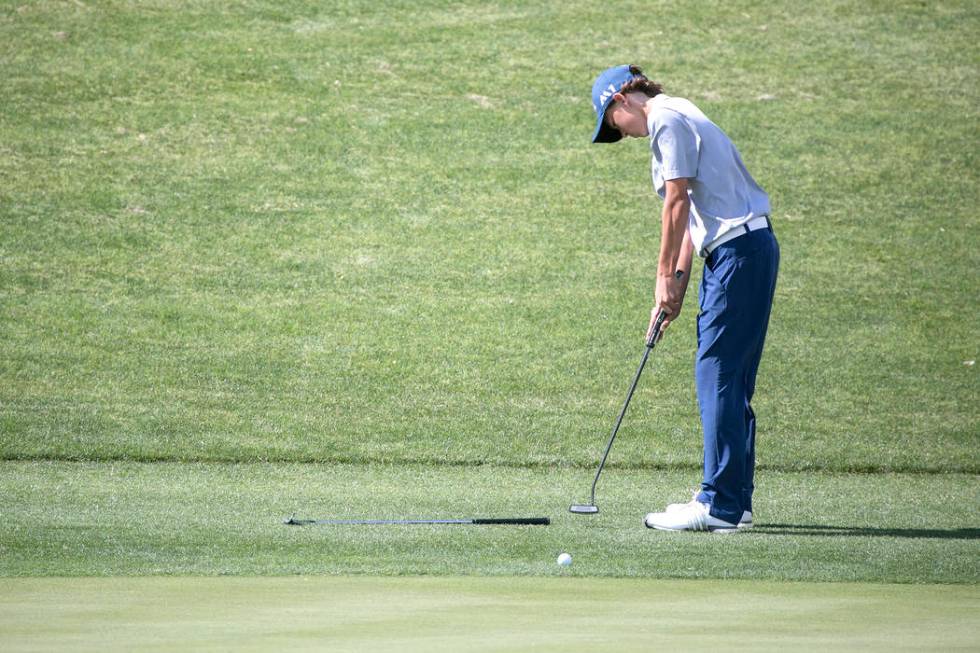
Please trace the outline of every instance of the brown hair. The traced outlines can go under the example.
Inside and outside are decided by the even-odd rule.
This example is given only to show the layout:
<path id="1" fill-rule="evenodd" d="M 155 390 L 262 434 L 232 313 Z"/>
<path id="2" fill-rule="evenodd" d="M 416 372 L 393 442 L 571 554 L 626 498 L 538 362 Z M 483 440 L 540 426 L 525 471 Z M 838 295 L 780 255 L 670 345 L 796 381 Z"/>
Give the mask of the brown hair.
<path id="1" fill-rule="evenodd" d="M 664 92 L 663 86 L 647 78 L 639 67 L 631 65 L 629 71 L 634 77 L 620 88 L 620 93 L 641 92 L 652 98 Z"/>

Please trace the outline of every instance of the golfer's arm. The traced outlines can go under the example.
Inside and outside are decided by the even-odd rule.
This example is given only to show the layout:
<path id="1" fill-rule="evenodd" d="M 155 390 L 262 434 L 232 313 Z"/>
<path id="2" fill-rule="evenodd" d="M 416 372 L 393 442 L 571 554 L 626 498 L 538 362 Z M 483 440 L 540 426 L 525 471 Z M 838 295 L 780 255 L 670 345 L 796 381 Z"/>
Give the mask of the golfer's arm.
<path id="1" fill-rule="evenodd" d="M 684 271 L 685 286 L 690 273 L 693 248 L 687 229 L 690 206 L 690 200 L 687 193 L 688 179 L 667 180 L 662 217 L 661 245 L 658 266 L 658 276 L 673 277 L 677 270 Z"/>
<path id="2" fill-rule="evenodd" d="M 693 254 L 693 246 L 689 232 L 685 227 L 679 260 L 674 270 L 681 270 L 683 274 L 681 282 L 685 289 L 690 278 L 690 274 L 692 266 Z"/>

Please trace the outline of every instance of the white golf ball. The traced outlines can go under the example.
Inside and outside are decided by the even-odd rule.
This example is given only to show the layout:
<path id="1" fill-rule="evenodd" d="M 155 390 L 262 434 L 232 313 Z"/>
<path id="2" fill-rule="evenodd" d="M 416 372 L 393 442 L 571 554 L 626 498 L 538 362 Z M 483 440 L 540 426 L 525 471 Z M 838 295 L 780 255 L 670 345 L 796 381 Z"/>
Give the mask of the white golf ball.
<path id="1" fill-rule="evenodd" d="M 557 564 L 561 566 L 569 566 L 572 562 L 572 558 L 570 554 L 566 553 L 561 553 L 557 559 Z"/>

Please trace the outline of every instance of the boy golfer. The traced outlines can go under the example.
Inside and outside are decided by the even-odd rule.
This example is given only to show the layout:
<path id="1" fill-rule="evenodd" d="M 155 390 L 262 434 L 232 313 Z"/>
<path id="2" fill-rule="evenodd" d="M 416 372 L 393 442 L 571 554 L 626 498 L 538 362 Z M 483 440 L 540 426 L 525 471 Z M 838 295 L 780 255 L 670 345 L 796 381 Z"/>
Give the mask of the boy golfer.
<path id="1" fill-rule="evenodd" d="M 666 312 L 665 327 L 679 315 L 685 295 L 694 251 L 704 260 L 697 321 L 698 346 L 695 365 L 696 386 L 703 429 L 703 480 L 691 503 L 667 505 L 665 511 L 646 514 L 645 525 L 660 530 L 726 532 L 751 526 L 756 423 L 750 403 L 767 330 L 779 263 L 779 248 L 771 227 L 769 198 L 750 175 L 732 141 L 690 101 L 665 95 L 661 86 L 646 78 L 638 67 L 622 65 L 605 70 L 594 83 L 592 94 L 597 123 L 592 142 L 615 142 L 624 137 L 650 137 L 654 189 L 663 200 L 662 231 L 651 330 L 657 313 Z"/>

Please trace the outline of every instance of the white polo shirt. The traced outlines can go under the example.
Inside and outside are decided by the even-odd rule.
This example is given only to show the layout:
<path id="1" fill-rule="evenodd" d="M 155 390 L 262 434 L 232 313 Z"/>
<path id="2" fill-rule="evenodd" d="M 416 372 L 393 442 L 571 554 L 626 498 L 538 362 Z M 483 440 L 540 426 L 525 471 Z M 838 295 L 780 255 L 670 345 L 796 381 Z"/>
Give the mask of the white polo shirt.
<path id="1" fill-rule="evenodd" d="M 735 146 L 725 133 L 711 121 L 690 101 L 661 94 L 653 99 L 653 110 L 648 117 L 652 156 L 652 177 L 655 190 L 661 198 L 665 198 L 665 181 L 687 177 L 691 207 L 688 226 L 695 251 L 704 258 L 704 247 L 733 229 L 756 217 L 770 215 L 769 197 L 749 174 Z"/>

